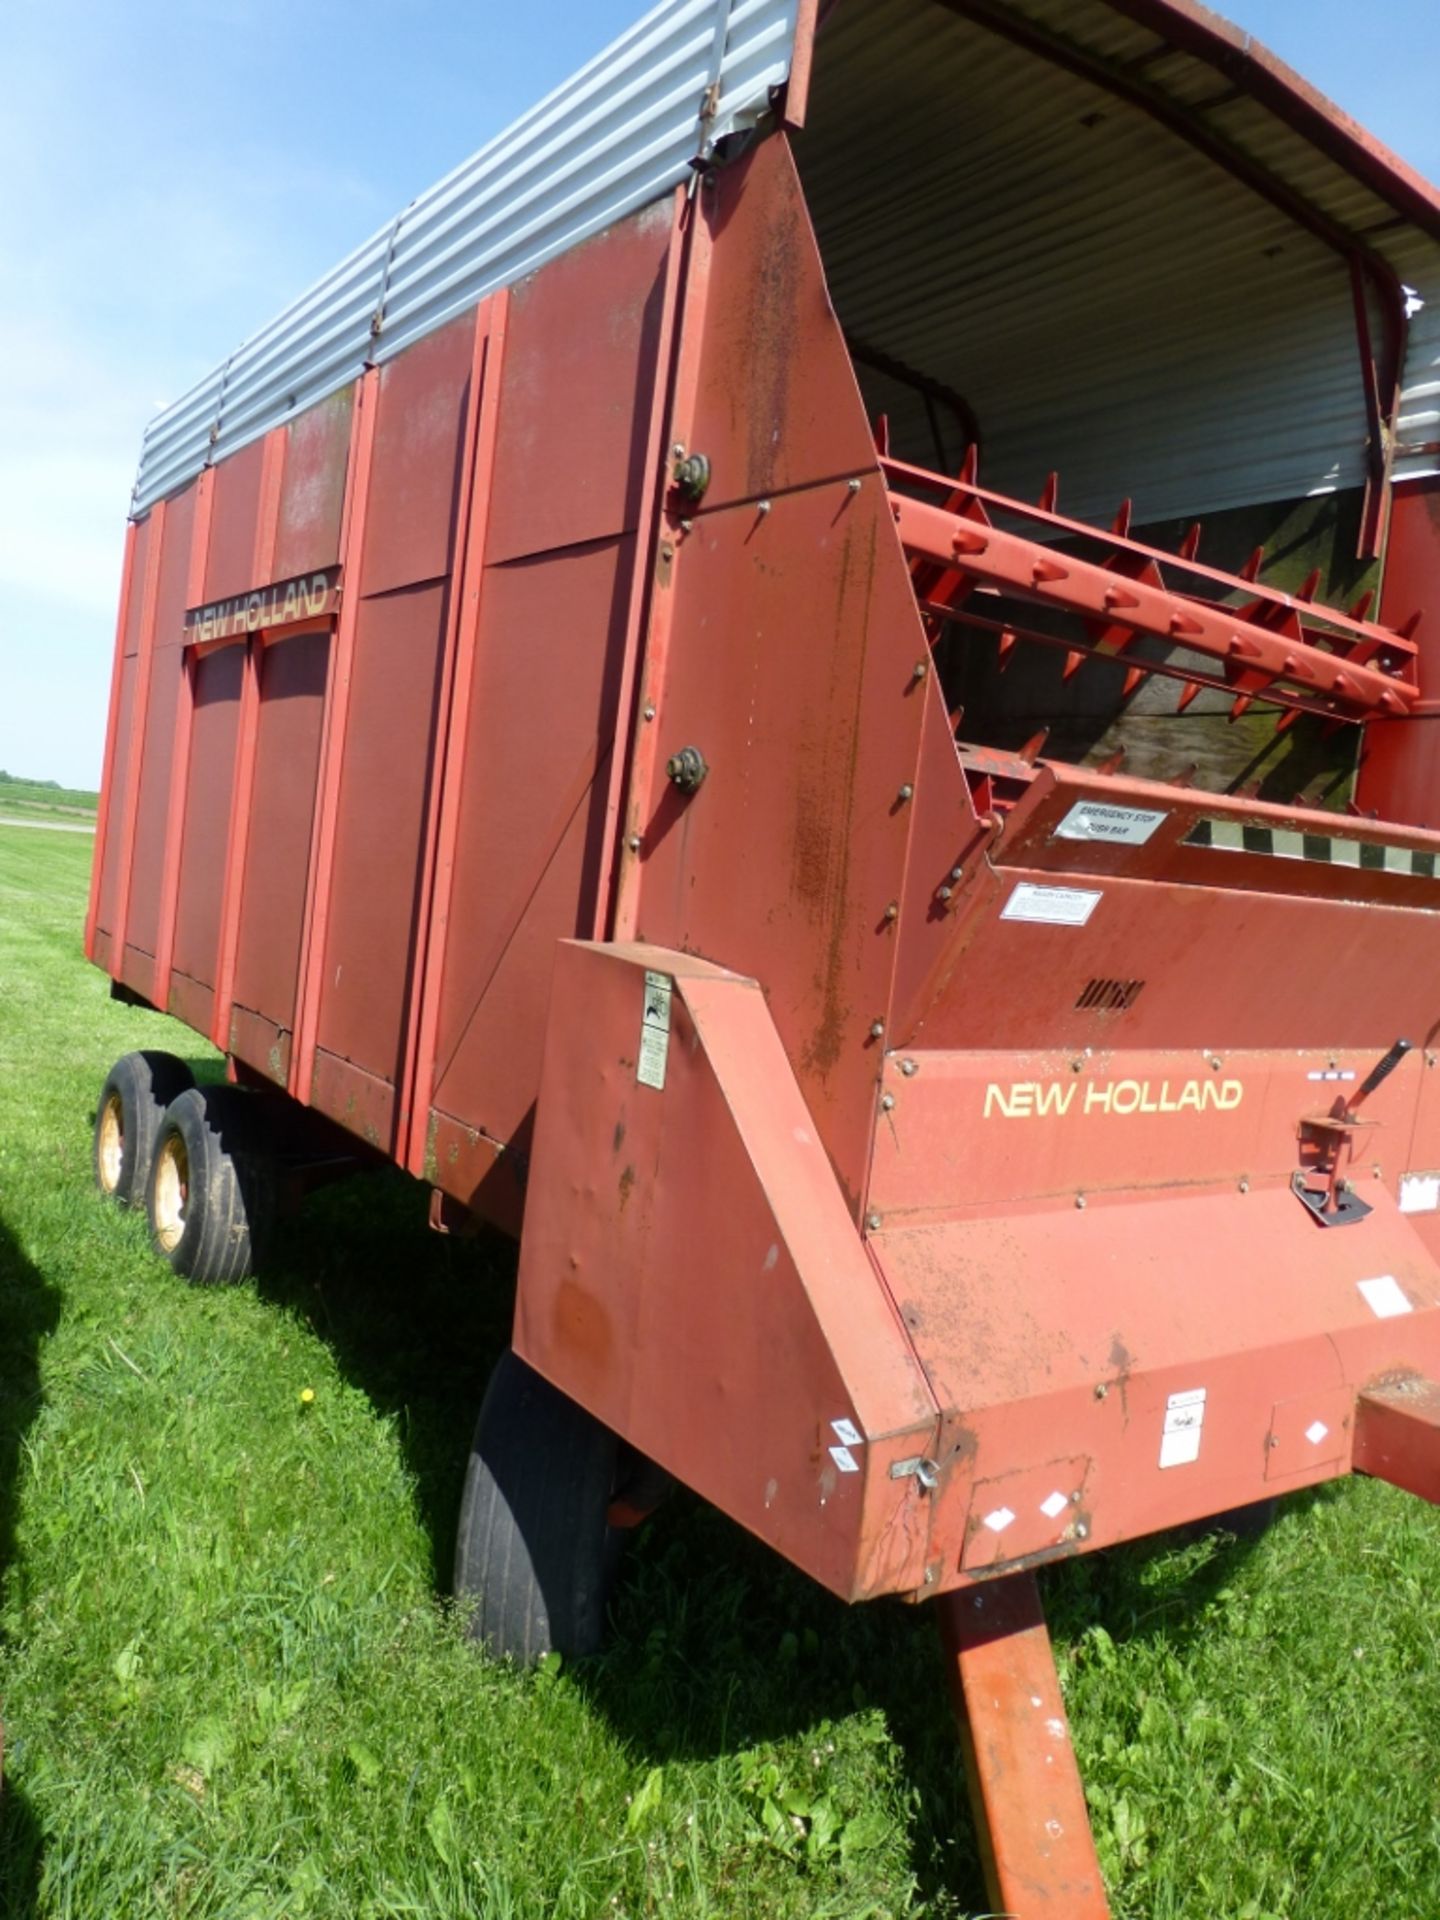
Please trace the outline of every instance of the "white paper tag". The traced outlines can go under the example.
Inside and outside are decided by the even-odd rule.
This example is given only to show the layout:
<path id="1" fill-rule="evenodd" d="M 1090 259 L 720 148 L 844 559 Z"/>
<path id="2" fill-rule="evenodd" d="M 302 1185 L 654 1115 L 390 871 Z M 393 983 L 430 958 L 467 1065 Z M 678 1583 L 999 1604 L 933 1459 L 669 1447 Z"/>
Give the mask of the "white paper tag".
<path id="1" fill-rule="evenodd" d="M 1158 1465 L 1163 1469 L 1195 1462 L 1199 1457 L 1206 1404 L 1207 1390 L 1202 1388 L 1173 1394 L 1168 1397 Z"/>
<path id="2" fill-rule="evenodd" d="M 642 1019 L 636 1074 L 638 1082 L 658 1090 L 664 1090 L 670 1033 L 670 1016 L 673 981 L 669 975 L 647 970 L 645 977 Z"/>
<path id="3" fill-rule="evenodd" d="M 1020 883 L 1014 888 L 1000 916 L 1003 920 L 1022 921 L 1045 924 L 1079 926 L 1086 925 L 1103 894 L 1093 890 Z"/>
<path id="4" fill-rule="evenodd" d="M 1381 1318 L 1397 1317 L 1414 1311 L 1412 1306 L 1396 1279 L 1390 1274 L 1363 1280 L 1357 1283 L 1358 1289 L 1374 1314 Z"/>
<path id="5" fill-rule="evenodd" d="M 1086 801 L 1073 805 L 1055 830 L 1055 838 L 1113 844 L 1144 845 L 1167 816 L 1165 812 L 1125 807 Z"/>
<path id="6" fill-rule="evenodd" d="M 1403 1213 L 1414 1213 L 1435 1211 L 1440 1208 L 1440 1172 L 1413 1172 L 1402 1175 L 1399 1184 L 1399 1210 Z"/>

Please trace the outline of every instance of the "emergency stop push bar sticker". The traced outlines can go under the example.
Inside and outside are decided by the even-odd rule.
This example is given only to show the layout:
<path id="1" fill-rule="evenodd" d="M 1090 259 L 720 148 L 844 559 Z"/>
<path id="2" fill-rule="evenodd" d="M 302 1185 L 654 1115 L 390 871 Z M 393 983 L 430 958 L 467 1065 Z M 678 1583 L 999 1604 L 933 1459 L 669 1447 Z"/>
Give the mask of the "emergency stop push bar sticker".
<path id="1" fill-rule="evenodd" d="M 1102 897 L 1101 891 L 1021 883 L 1014 888 L 1001 913 L 1001 919 L 1054 925 L 1085 926 Z"/>
<path id="2" fill-rule="evenodd" d="M 1086 801 L 1078 803 L 1069 810 L 1055 830 L 1055 838 L 1068 840 L 1121 845 L 1144 845 L 1168 816 L 1162 811 L 1132 808 Z"/>
<path id="3" fill-rule="evenodd" d="M 673 983 L 671 977 L 663 973 L 647 970 L 645 975 L 642 1020 L 636 1074 L 639 1083 L 662 1091 L 665 1084 L 670 1034 L 670 1020 Z"/>

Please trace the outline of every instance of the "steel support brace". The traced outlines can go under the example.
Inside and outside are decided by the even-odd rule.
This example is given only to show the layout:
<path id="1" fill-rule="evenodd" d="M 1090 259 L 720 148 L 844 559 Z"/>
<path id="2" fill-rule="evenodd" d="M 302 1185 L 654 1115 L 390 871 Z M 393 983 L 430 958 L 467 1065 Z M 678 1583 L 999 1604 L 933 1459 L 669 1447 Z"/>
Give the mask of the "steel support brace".
<path id="1" fill-rule="evenodd" d="M 950 1685 L 965 1754 L 969 1790 L 981 1846 L 989 1898 L 996 1911 L 1019 1920 L 1109 1920 L 1110 1914 L 1035 1576 L 1023 1573 L 948 1594 L 937 1601 Z"/>
<path id="2" fill-rule="evenodd" d="M 1440 1384 L 1416 1376 L 1362 1392 L 1357 1400 L 1353 1462 L 1354 1470 L 1388 1482 L 1434 1504 L 1440 1505 Z"/>

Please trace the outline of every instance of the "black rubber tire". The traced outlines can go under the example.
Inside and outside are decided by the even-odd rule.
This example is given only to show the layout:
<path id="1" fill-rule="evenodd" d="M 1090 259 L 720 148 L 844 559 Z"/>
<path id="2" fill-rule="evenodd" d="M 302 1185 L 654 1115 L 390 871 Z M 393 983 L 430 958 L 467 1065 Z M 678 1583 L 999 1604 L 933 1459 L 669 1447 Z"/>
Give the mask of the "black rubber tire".
<path id="1" fill-rule="evenodd" d="M 508 1350 L 492 1371 L 477 1424 L 462 1499 L 455 1559 L 455 1591 L 475 1602 L 469 1625 L 470 1635 L 495 1654 L 529 1667 L 554 1650 L 571 1659 L 595 1653 L 603 1643 L 607 1604 L 620 1553 L 606 1518 L 617 1465 L 616 1435 Z"/>
<path id="2" fill-rule="evenodd" d="M 122 1206 L 144 1206 L 154 1151 L 164 1113 L 173 1100 L 194 1084 L 188 1065 L 173 1055 L 157 1051 L 135 1051 L 124 1055 L 113 1064 L 102 1088 L 96 1110 L 92 1142 L 92 1171 L 99 1191 Z"/>
<path id="3" fill-rule="evenodd" d="M 252 1095 L 229 1085 L 184 1090 L 166 1109 L 156 1141 L 146 1202 L 153 1246 L 175 1271 L 197 1285 L 233 1284 L 252 1274 L 264 1253 L 275 1215 L 276 1181 L 274 1157 L 257 1135 L 258 1104 Z"/>

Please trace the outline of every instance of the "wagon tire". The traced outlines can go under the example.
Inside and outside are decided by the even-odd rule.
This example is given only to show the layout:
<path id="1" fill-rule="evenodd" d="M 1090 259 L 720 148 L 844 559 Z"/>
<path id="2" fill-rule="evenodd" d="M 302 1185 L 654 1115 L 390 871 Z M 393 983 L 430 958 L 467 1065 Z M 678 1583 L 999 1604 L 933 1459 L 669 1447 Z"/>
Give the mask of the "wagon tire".
<path id="1" fill-rule="evenodd" d="M 274 1158 L 259 1135 L 256 1100 L 241 1090 L 227 1085 L 183 1090 L 165 1111 L 156 1142 L 147 1199 L 152 1245 L 174 1271 L 197 1285 L 230 1285 L 252 1274 L 265 1253 L 275 1213 L 276 1177 Z"/>
<path id="2" fill-rule="evenodd" d="M 618 1543 L 606 1517 L 619 1453 L 615 1434 L 508 1350 L 495 1365 L 484 1397 L 469 1458 L 457 1536 L 454 1583 L 457 1597 L 473 1600 L 468 1633 L 492 1653 L 528 1668 L 553 1651 L 572 1659 L 597 1652 L 603 1643 L 608 1600 L 618 1561 Z"/>
<path id="3" fill-rule="evenodd" d="M 112 1065 L 101 1090 L 95 1116 L 92 1146 L 92 1168 L 96 1184 L 103 1195 L 123 1206 L 144 1206 L 154 1152 L 164 1114 L 170 1103 L 193 1084 L 193 1076 L 183 1060 L 161 1051 L 133 1051 L 121 1057 Z"/>

